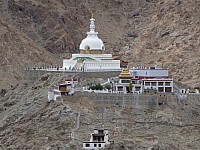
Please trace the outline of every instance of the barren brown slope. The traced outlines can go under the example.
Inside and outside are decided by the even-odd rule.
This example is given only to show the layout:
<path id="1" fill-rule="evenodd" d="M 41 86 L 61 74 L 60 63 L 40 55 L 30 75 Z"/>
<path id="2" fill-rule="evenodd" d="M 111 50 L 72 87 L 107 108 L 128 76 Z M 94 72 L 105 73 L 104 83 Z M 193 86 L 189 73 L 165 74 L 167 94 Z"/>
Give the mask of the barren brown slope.
<path id="1" fill-rule="evenodd" d="M 127 101 L 126 96 L 123 99 L 124 103 L 122 104 L 121 98 L 112 96 L 111 103 L 105 101 L 106 96 L 102 102 L 94 102 L 96 95 L 87 93 L 79 95 L 77 93 L 73 96 L 63 96 L 63 100 L 57 98 L 57 101 L 50 103 L 47 102 L 47 94 L 48 90 L 58 83 L 63 83 L 65 79 L 73 77 L 62 74 L 50 74 L 38 80 L 33 84 L 20 84 L 7 92 L 5 96 L 0 98 L 0 148 L 4 150 L 10 149 L 31 150 L 82 150 L 82 141 L 89 141 L 93 129 L 102 127 L 102 114 L 104 121 L 104 127 L 109 129 L 110 136 L 110 140 L 115 142 L 105 149 L 108 150 L 146 150 L 150 147 L 154 147 L 154 149 L 171 150 L 187 149 L 198 150 L 200 149 L 199 141 L 200 113 L 199 109 L 200 103 L 199 97 L 197 97 L 190 95 L 185 106 L 175 100 L 174 103 L 168 103 L 168 105 L 160 105 L 157 107 L 152 109 L 153 105 L 149 105 L 149 109 L 143 109 L 144 103 L 140 104 L 136 106 L 136 99 L 132 99 L 134 102 Z M 153 99 L 156 97 L 149 95 L 144 96 L 149 99 Z M 113 98 L 118 99 L 120 103 L 113 102 Z M 80 120 L 79 125 L 79 129 L 77 129 L 77 121 Z M 72 139 L 71 135 L 74 132 L 75 139 Z M 91 80 L 91 78 L 85 78 L 80 80 Z M 91 98 L 87 97 L 89 94 Z"/>
<path id="2" fill-rule="evenodd" d="M 0 73 L 0 88 L 7 88 L 17 83 L 21 80 L 23 69 L 24 69 L 28 66 L 33 65 L 41 65 L 45 63 L 48 64 L 52 64 L 52 63 L 56 64 L 52 56 L 46 51 L 42 48 L 38 48 L 37 45 L 28 38 L 22 33 L 18 31 L 10 25 L 8 24 L 4 21 L 0 19 L 0 42 L 1 40 L 0 47 L 0 62 L 1 66 Z"/>
<path id="3" fill-rule="evenodd" d="M 52 0 L 25 0 L 3 0 L 1 3 L 1 16 L 6 22 L 14 27 L 21 33 L 25 35 L 32 40 L 39 49 L 42 48 L 61 57 L 70 57 L 70 53 L 78 52 L 78 48 L 81 41 L 85 36 L 85 34 L 88 29 L 89 19 L 92 13 L 94 13 L 96 20 L 96 29 L 99 33 L 99 37 L 105 42 L 107 52 L 111 52 L 115 55 L 122 57 L 130 62 L 130 65 L 144 64 L 159 65 L 163 64 L 164 66 L 169 67 L 176 80 L 195 86 L 199 83 L 199 64 L 199 60 L 200 56 L 199 51 L 199 1 L 191 0 L 184 1 L 182 0 L 153 0 L 149 1 L 145 0 L 138 1 L 134 0 L 104 0 L 100 1 L 96 0 L 90 0 L 86 1 L 82 0 L 67 1 L 61 0 L 56 1 Z"/>
<path id="4" fill-rule="evenodd" d="M 199 17 L 200 11 L 197 7 L 200 5 L 200 1 L 170 1 L 164 1 L 156 4 L 155 8 L 157 11 L 152 17 L 150 22 L 143 28 L 138 28 L 143 33 L 134 41 L 130 41 L 129 46 L 125 50 L 125 55 L 127 59 L 132 55 L 133 60 L 130 60 L 131 64 L 153 64 L 162 65 L 169 67 L 176 80 L 178 80 L 184 83 L 189 84 L 195 86 L 199 85 L 200 77 L 200 43 L 199 39 L 200 35 L 200 28 L 199 26 L 200 22 Z"/>
<path id="5" fill-rule="evenodd" d="M 70 57 L 69 53 L 78 52 L 78 48 L 81 41 L 86 35 L 85 34 L 88 29 L 89 21 L 92 13 L 94 13 L 96 20 L 96 27 L 99 32 L 99 36 L 106 43 L 106 47 L 108 52 L 112 52 L 117 55 L 121 45 L 115 43 L 120 43 L 120 39 L 129 32 L 126 27 L 128 20 L 128 18 L 132 16 L 133 11 L 139 7 L 144 9 L 146 5 L 151 6 L 151 3 L 145 3 L 145 0 L 138 2 L 128 0 L 125 2 L 119 1 L 117 0 L 109 1 L 104 0 L 99 3 L 97 0 L 93 1 L 66 1 L 42 0 L 44 1 L 36 0 L 4 0 L 0 2 L 0 7 L 1 17 L 5 23 L 11 25 L 17 32 L 15 36 L 19 36 L 23 35 L 32 41 L 35 47 L 28 49 L 29 53 L 34 53 L 35 49 L 39 51 L 48 51 L 55 54 L 60 54 L 61 57 Z M 52 59 L 49 64 L 45 61 L 38 58 L 36 62 L 34 57 L 30 63 L 27 63 L 30 61 L 19 62 L 19 65 L 15 63 L 11 65 L 11 70 L 20 69 L 20 66 L 28 66 L 26 67 L 37 65 L 38 60 L 40 63 L 48 65 L 54 61 Z M 15 39 L 10 38 L 10 43 L 7 45 L 15 45 Z M 29 60 L 29 57 L 19 55 L 18 59 L 25 59 Z M 5 47 L 3 51 L 9 51 L 12 49 L 9 47 Z M 19 42 L 17 46 L 28 46 Z M 47 52 L 48 53 L 43 53 L 47 58 L 51 54 Z M 15 59 L 12 54 L 8 54 L 11 59 Z M 2 57 L 6 56 L 3 52 Z M 0 77 L 5 80 L 4 76 Z M 10 73 L 6 72 L 5 75 Z M 2 41 L 5 39 L 2 37 Z"/>

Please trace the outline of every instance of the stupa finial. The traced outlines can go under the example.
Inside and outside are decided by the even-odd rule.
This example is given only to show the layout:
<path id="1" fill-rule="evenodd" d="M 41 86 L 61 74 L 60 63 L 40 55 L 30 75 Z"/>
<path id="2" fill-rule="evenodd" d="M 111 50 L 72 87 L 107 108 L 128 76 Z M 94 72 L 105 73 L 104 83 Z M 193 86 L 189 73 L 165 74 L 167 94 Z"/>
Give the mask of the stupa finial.
<path id="1" fill-rule="evenodd" d="M 90 32 L 95 32 L 95 25 L 94 21 L 95 21 L 93 13 L 90 20 Z"/>

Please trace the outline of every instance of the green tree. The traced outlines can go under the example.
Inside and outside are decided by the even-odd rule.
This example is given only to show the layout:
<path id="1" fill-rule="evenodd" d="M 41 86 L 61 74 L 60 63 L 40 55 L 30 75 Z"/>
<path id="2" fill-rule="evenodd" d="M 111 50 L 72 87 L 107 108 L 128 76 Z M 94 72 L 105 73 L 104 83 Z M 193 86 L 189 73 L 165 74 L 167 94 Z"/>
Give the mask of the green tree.
<path id="1" fill-rule="evenodd" d="M 98 84 L 89 86 L 89 89 L 96 90 L 103 90 L 103 86 L 99 83 Z"/>

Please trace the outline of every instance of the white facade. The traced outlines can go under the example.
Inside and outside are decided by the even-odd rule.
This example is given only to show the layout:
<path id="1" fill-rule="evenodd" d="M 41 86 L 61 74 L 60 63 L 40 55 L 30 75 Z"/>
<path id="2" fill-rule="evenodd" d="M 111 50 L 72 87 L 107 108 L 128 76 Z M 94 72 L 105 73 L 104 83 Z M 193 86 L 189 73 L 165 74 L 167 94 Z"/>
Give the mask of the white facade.
<path id="1" fill-rule="evenodd" d="M 150 77 L 154 77 L 152 78 L 159 77 L 168 77 L 169 75 L 168 69 L 166 69 L 155 67 L 152 69 L 152 67 L 148 68 L 139 68 L 131 69 L 130 72 L 132 75 L 133 76 L 134 76 L 142 78 L 147 77 L 147 78 Z"/>
<path id="2" fill-rule="evenodd" d="M 114 89 L 113 93 L 123 93 L 121 94 L 134 93 L 141 94 L 143 91 L 143 87 L 142 89 L 143 85 L 141 84 L 132 84 L 132 89 L 130 92 L 130 85 L 127 83 L 123 83 L 125 84 L 114 84 Z"/>
<path id="3" fill-rule="evenodd" d="M 84 39 L 82 41 L 79 48 L 81 50 L 89 50 L 87 49 L 94 50 L 105 50 L 105 47 L 102 40 L 98 38 L 98 32 L 95 32 L 95 24 L 94 22 L 95 20 L 92 15 L 92 18 L 90 20 L 90 32 L 87 32 L 87 37 Z"/>
<path id="4" fill-rule="evenodd" d="M 83 145 L 83 149 L 86 150 L 97 150 L 101 148 L 104 148 L 106 146 L 105 142 L 84 142 Z"/>
<path id="5" fill-rule="evenodd" d="M 164 69 L 157 67 L 151 67 L 149 68 L 138 68 L 131 70 L 130 69 L 128 74 L 127 72 L 123 71 L 122 71 L 118 79 L 113 82 L 112 81 L 113 92 L 111 93 L 124 93 L 122 94 L 130 93 L 134 93 L 141 94 L 147 91 L 147 92 L 150 91 L 146 89 L 153 89 L 161 93 L 170 93 L 174 92 L 173 85 L 173 77 L 172 79 L 169 75 L 168 69 Z M 130 74 L 130 76 L 128 75 L 129 74 Z"/>
<path id="6" fill-rule="evenodd" d="M 79 50 L 88 50 L 86 49 L 90 48 L 90 50 L 105 50 L 104 44 L 103 44 L 102 40 L 97 37 L 97 34 L 91 34 L 90 32 L 86 33 L 88 34 L 87 38 L 84 39 L 81 43 L 79 48 L 81 49 Z"/>
<path id="7" fill-rule="evenodd" d="M 98 150 L 105 147 L 110 144 L 109 139 L 108 129 L 94 129 L 94 133 L 91 134 L 91 136 L 90 141 L 83 142 L 83 149 L 86 150 Z"/>
<path id="8" fill-rule="evenodd" d="M 71 60 L 76 60 L 76 58 L 85 58 L 89 57 L 90 58 L 98 61 L 99 60 L 112 60 L 112 54 L 72 54 L 72 56 Z"/>
<path id="9" fill-rule="evenodd" d="M 63 94 L 64 92 L 64 96 L 67 92 L 67 95 L 73 95 L 75 91 L 75 87 L 78 83 L 78 80 L 72 79 L 68 80 L 66 80 L 64 84 L 59 84 L 61 85 L 55 86 L 56 87 L 52 90 L 48 91 L 48 100 L 49 102 L 53 100 L 54 101 L 56 101 L 57 97 L 61 97 Z M 60 87 L 62 86 L 63 88 Z"/>
<path id="10" fill-rule="evenodd" d="M 172 93 L 173 91 L 173 79 L 167 78 L 163 78 L 159 79 L 155 78 L 153 79 L 143 79 L 143 85 L 144 89 L 155 89 L 159 92 L 168 93 Z"/>
<path id="11" fill-rule="evenodd" d="M 78 60 L 73 60 L 69 59 L 71 60 L 64 59 L 63 62 L 63 69 L 66 70 L 70 70 L 76 65 L 77 61 Z"/>
<path id="12" fill-rule="evenodd" d="M 54 100 L 54 92 L 52 91 L 48 91 L 48 100 L 49 102 L 53 100 Z"/>
<path id="13" fill-rule="evenodd" d="M 59 90 L 55 89 L 52 91 L 48 91 L 48 100 L 49 102 L 54 101 L 56 101 L 57 97 L 60 97 L 61 96 L 61 92 Z"/>
<path id="14" fill-rule="evenodd" d="M 84 62 L 84 67 L 85 69 L 83 70 L 88 71 L 108 71 L 106 70 L 113 71 L 119 71 L 120 69 L 120 60 L 112 60 L 108 61 L 110 60 L 107 60 L 103 61 L 93 61 L 95 62 L 88 61 Z"/>
<path id="15" fill-rule="evenodd" d="M 112 55 L 113 54 L 104 54 L 105 47 L 101 39 L 99 39 L 97 35 L 98 33 L 99 32 L 95 32 L 95 26 L 94 22 L 95 20 L 96 19 L 92 18 L 90 20 L 90 30 L 91 31 L 87 32 L 87 37 L 84 39 L 82 41 L 80 45 L 80 53 L 78 54 L 72 54 L 72 55 L 71 59 L 64 59 L 63 61 L 63 65 L 61 71 L 80 71 L 84 72 L 86 71 L 90 72 L 111 71 L 119 71 L 121 70 L 120 65 L 120 60 L 113 60 Z"/>

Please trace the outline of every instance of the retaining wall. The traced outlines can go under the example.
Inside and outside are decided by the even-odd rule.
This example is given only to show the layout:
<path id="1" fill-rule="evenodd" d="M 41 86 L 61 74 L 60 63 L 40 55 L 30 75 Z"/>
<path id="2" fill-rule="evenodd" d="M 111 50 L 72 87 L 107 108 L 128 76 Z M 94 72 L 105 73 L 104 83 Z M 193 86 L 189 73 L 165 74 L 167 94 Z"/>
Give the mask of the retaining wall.
<path id="1" fill-rule="evenodd" d="M 106 79 L 112 77 L 118 76 L 121 72 L 120 71 L 116 71 L 102 72 L 104 71 L 100 72 L 73 72 L 63 71 L 65 72 L 59 71 L 54 71 L 38 70 L 26 70 L 24 71 L 23 80 L 28 81 L 34 81 L 38 79 L 45 74 L 50 73 L 57 73 L 70 75 L 74 75 L 78 76 L 82 78 L 101 78 Z"/>
<path id="2" fill-rule="evenodd" d="M 162 104 L 165 104 L 172 105 L 178 102 L 176 97 L 174 95 L 168 94 L 167 93 L 166 97 L 160 97 L 160 95 L 153 95 L 129 94 L 100 94 L 81 92 L 76 92 L 74 96 L 63 96 L 63 100 L 66 101 L 75 103 L 85 97 L 86 98 L 94 102 L 95 104 L 107 106 L 105 105 L 117 105 L 123 107 L 132 107 L 140 109 L 153 108 L 154 108 Z"/>

